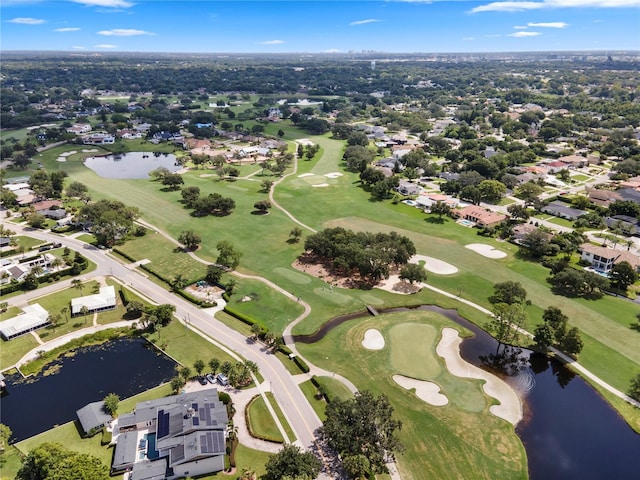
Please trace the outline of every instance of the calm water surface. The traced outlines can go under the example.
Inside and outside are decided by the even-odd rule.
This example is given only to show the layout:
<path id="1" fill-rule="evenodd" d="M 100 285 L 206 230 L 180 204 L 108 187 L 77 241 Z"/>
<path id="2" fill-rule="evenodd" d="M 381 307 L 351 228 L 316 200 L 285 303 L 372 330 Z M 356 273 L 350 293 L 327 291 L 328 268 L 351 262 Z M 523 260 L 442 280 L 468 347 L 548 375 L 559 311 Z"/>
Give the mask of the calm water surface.
<path id="1" fill-rule="evenodd" d="M 178 171 L 181 167 L 176 164 L 176 155 L 156 152 L 129 152 L 124 154 L 89 157 L 85 159 L 84 164 L 103 178 L 120 179 L 145 179 L 149 178 L 149 172 L 160 167 L 164 167 L 173 172 Z"/>
<path id="2" fill-rule="evenodd" d="M 131 396 L 170 380 L 174 374 L 175 362 L 159 352 L 142 339 L 117 339 L 98 346 L 83 347 L 75 350 L 74 355 L 62 358 L 48 366 L 46 370 L 36 376 L 24 379 L 18 375 L 7 376 L 7 393 L 0 400 L 0 422 L 11 427 L 14 441 L 20 441 L 59 425 L 76 419 L 76 411 L 88 403 L 101 400 L 108 394 L 113 392 L 119 395 L 121 399 Z"/>

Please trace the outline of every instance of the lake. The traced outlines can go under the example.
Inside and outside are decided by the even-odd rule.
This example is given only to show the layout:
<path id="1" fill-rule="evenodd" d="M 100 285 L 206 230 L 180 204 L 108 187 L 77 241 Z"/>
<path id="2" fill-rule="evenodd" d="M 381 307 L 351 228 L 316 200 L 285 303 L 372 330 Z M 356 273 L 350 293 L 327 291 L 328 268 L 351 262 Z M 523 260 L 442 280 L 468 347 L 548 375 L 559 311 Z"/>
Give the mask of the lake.
<path id="1" fill-rule="evenodd" d="M 145 179 L 149 178 L 149 172 L 162 166 L 172 172 L 176 172 L 183 167 L 176 164 L 176 155 L 157 152 L 128 152 L 128 153 L 103 156 L 97 156 L 87 157 L 84 162 L 85 166 L 91 169 L 103 178 L 120 179 Z"/>
<path id="2" fill-rule="evenodd" d="M 9 426 L 13 432 L 13 441 L 20 441 L 59 425 L 76 419 L 76 411 L 88 403 L 101 400 L 109 393 L 115 393 L 123 399 L 157 386 L 170 380 L 175 374 L 175 362 L 160 352 L 142 338 L 112 340 L 100 345 L 79 348 L 50 364 L 39 375 L 23 379 L 19 374 L 6 376 L 7 392 L 0 400 L 1 422 Z"/>

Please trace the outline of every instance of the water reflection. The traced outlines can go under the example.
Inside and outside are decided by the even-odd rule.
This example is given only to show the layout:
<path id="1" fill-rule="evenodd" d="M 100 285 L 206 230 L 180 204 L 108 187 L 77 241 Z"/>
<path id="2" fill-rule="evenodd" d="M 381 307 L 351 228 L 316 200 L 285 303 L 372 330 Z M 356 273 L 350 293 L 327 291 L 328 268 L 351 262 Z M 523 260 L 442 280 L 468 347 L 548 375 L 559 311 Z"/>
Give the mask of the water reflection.
<path id="1" fill-rule="evenodd" d="M 178 171 L 181 167 L 175 156 L 176 155 L 159 152 L 128 152 L 128 153 L 103 156 L 87 157 L 84 162 L 86 166 L 94 171 L 103 178 L 124 179 L 146 179 L 151 171 L 157 168 L 163 167 L 172 172 Z"/>

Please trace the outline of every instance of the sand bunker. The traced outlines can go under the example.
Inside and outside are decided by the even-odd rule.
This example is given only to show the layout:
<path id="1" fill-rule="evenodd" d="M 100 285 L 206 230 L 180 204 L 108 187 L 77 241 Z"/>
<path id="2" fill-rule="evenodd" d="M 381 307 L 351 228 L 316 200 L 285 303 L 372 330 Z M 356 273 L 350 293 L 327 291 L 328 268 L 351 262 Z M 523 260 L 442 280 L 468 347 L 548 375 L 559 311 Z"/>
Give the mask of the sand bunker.
<path id="1" fill-rule="evenodd" d="M 60 154 L 60 157 L 67 157 L 73 155 L 77 153 L 78 152 L 74 150 L 72 151 L 64 152 Z"/>
<path id="2" fill-rule="evenodd" d="M 320 184 L 316 184 L 310 185 L 313 187 L 327 187 L 330 185 L 327 183 L 322 183 Z"/>
<path id="3" fill-rule="evenodd" d="M 93 152 L 97 152 L 100 150 L 96 149 L 82 149 L 82 152 L 88 153 Z"/>
<path id="4" fill-rule="evenodd" d="M 295 142 L 305 146 L 310 146 L 315 144 L 310 140 L 306 138 L 301 138 L 303 139 L 299 139 L 295 140 Z"/>
<path id="5" fill-rule="evenodd" d="M 427 271 L 438 274 L 447 275 L 454 274 L 458 272 L 457 267 L 445 262 L 435 258 L 421 255 L 414 255 L 409 261 L 409 263 L 419 264 L 420 261 L 424 261 L 425 263 L 424 267 Z"/>
<path id="6" fill-rule="evenodd" d="M 373 329 L 368 329 L 365 333 L 364 338 L 362 344 L 366 349 L 373 350 L 379 350 L 383 349 L 385 345 L 385 341 L 382 335 L 379 330 Z"/>
<path id="7" fill-rule="evenodd" d="M 469 244 L 464 247 L 469 249 L 486 257 L 494 259 L 498 259 L 506 257 L 507 255 L 506 253 L 496 249 L 490 245 L 484 244 L 475 243 L 473 244 Z"/>
<path id="8" fill-rule="evenodd" d="M 66 162 L 66 158 L 64 157 L 58 157 L 56 160 L 56 161 L 61 162 Z"/>
<path id="9" fill-rule="evenodd" d="M 422 381 L 399 375 L 394 375 L 392 378 L 397 384 L 406 389 L 409 390 L 415 389 L 416 396 L 430 405 L 439 406 L 443 406 L 448 404 L 448 399 L 444 394 L 440 393 L 440 387 L 435 383 L 426 381 Z"/>
<path id="10" fill-rule="evenodd" d="M 315 176 L 314 175 L 313 173 L 306 173 L 298 175 L 298 178 L 302 178 L 311 176 Z"/>
<path id="11" fill-rule="evenodd" d="M 323 175 L 326 177 L 331 179 L 335 179 L 340 177 L 344 175 L 343 174 L 339 172 L 333 172 Z"/>
<path id="12" fill-rule="evenodd" d="M 459 346 L 462 341 L 456 330 L 445 327 L 442 331 L 442 337 L 436 348 L 436 353 L 443 358 L 450 373 L 458 377 L 479 379 L 486 380 L 483 389 L 486 394 L 497 399 L 501 405 L 493 405 L 489 408 L 490 412 L 496 416 L 504 419 L 515 425 L 521 420 L 523 415 L 520 401 L 515 391 L 503 380 L 463 360 L 460 355 Z"/>

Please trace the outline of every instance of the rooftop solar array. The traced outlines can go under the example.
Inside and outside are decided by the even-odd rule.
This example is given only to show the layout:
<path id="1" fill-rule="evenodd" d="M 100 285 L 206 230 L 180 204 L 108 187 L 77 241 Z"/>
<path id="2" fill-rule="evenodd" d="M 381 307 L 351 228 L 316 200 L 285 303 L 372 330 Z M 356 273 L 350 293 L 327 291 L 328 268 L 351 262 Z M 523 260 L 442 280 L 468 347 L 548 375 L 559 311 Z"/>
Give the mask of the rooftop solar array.
<path id="1" fill-rule="evenodd" d="M 217 431 L 213 432 L 207 432 L 201 435 L 200 436 L 200 448 L 202 453 L 215 453 L 224 452 L 224 435 L 222 432 Z"/>
<path id="2" fill-rule="evenodd" d="M 169 420 L 170 416 L 168 412 L 167 413 L 162 409 L 158 411 L 157 426 L 157 437 L 158 439 L 166 437 L 169 433 Z"/>
<path id="3" fill-rule="evenodd" d="M 213 426 L 217 426 L 218 423 L 216 418 L 212 418 L 211 414 L 211 410 L 216 406 L 210 403 L 204 403 L 202 407 L 198 410 L 199 418 L 200 422 L 209 427 Z"/>

